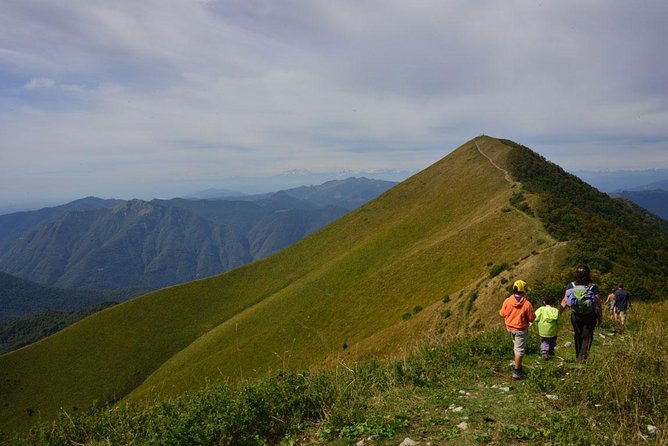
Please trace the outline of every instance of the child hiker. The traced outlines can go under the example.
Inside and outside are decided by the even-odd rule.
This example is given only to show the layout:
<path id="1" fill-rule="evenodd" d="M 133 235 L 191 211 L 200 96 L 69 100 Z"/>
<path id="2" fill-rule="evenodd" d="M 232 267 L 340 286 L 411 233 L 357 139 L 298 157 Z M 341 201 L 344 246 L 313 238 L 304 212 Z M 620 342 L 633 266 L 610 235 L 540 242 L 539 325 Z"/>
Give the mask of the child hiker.
<path id="1" fill-rule="evenodd" d="M 530 322 L 534 321 L 535 317 L 532 305 L 526 298 L 528 287 L 526 282 L 522 280 L 516 280 L 513 285 L 513 294 L 505 299 L 499 312 L 500 316 L 504 318 L 506 327 L 511 336 L 513 342 L 514 356 L 514 367 L 512 375 L 513 380 L 523 379 L 524 375 L 522 368 L 522 361 L 525 354 L 528 342 L 528 329 Z"/>
<path id="2" fill-rule="evenodd" d="M 544 306 L 539 307 L 535 312 L 535 320 L 541 340 L 540 348 L 543 360 L 547 360 L 554 355 L 554 350 L 557 343 L 558 319 L 560 313 L 559 308 L 555 306 L 558 302 L 557 298 L 551 295 L 547 295 L 544 299 Z"/>

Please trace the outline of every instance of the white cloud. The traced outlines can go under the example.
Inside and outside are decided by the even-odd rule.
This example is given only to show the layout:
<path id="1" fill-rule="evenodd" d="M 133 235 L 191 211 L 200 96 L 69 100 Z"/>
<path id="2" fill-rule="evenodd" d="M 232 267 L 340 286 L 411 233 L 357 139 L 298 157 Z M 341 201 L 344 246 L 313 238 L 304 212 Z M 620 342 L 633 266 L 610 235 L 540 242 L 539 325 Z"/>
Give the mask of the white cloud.
<path id="1" fill-rule="evenodd" d="M 52 88 L 57 84 L 54 80 L 46 78 L 40 78 L 36 79 L 32 79 L 23 87 L 27 90 L 31 90 L 43 88 L 50 89 L 48 88 Z"/>
<path id="2" fill-rule="evenodd" d="M 157 189 L 177 178 L 184 183 L 248 173 L 268 175 L 295 168 L 322 170 L 389 168 L 411 170 L 425 167 L 468 139 L 481 133 L 514 139 L 537 150 L 559 164 L 580 169 L 665 166 L 668 141 L 668 60 L 660 57 L 667 34 L 664 24 L 668 3 L 652 0 L 640 5 L 608 2 L 464 1 L 367 1 L 315 2 L 295 0 L 242 2 L 235 0 L 153 0 L 108 2 L 76 0 L 65 2 L 9 0 L 0 16 L 0 74 L 0 148 L 2 188 L 27 183 L 48 187 L 39 178 L 64 176 L 82 195 L 119 186 Z"/>

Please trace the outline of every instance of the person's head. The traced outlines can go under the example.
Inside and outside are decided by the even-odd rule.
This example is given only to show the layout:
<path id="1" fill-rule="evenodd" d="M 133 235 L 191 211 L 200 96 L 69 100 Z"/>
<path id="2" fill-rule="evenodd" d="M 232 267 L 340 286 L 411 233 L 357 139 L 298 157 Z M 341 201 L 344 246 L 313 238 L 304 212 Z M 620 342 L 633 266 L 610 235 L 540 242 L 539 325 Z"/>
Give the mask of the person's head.
<path id="1" fill-rule="evenodd" d="M 516 294 L 523 295 L 527 292 L 529 288 L 526 282 L 522 280 L 518 280 L 514 282 L 513 287 L 513 292 Z"/>
<path id="2" fill-rule="evenodd" d="M 590 270 L 588 266 L 583 264 L 577 266 L 575 274 L 575 280 L 576 284 L 583 285 L 587 285 L 591 283 Z"/>
<path id="3" fill-rule="evenodd" d="M 621 282 L 618 286 L 619 289 L 624 289 L 624 284 L 622 283 Z"/>
<path id="4" fill-rule="evenodd" d="M 543 301 L 545 305 L 555 306 L 558 301 L 558 298 L 554 295 L 552 294 L 548 294 L 544 296 Z"/>

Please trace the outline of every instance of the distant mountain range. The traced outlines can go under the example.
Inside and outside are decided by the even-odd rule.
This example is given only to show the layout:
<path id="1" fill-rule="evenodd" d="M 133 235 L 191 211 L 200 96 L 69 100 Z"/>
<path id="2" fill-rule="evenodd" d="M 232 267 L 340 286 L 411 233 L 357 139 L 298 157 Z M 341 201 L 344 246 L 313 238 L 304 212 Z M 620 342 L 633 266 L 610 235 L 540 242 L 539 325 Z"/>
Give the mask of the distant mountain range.
<path id="1" fill-rule="evenodd" d="M 616 197 L 622 197 L 629 200 L 664 219 L 668 219 L 668 169 L 650 169 L 652 170 L 632 171 L 580 171 L 575 174 L 588 183 L 602 191 Z"/>
<path id="2" fill-rule="evenodd" d="M 637 190 L 660 189 L 668 190 L 668 169 L 663 168 L 661 169 L 635 170 L 603 171 L 574 171 L 573 174 L 577 176 L 589 184 L 603 192 L 610 193 L 617 193 L 626 190 Z"/>
<path id="3" fill-rule="evenodd" d="M 220 273 L 265 257 L 301 239 L 393 186 L 393 182 L 355 178 L 329 182 L 319 186 L 304 187 L 264 195 L 221 199 L 193 200 L 180 199 L 143 201 L 104 200 L 90 197 L 61 206 L 0 216 L 0 271 L 40 283 L 66 288 L 119 289 L 138 287 L 155 289 Z"/>
<path id="4" fill-rule="evenodd" d="M 615 196 L 621 196 L 631 201 L 653 213 L 664 219 L 668 220 L 668 186 L 664 189 L 635 190 L 623 191 L 611 195 Z"/>

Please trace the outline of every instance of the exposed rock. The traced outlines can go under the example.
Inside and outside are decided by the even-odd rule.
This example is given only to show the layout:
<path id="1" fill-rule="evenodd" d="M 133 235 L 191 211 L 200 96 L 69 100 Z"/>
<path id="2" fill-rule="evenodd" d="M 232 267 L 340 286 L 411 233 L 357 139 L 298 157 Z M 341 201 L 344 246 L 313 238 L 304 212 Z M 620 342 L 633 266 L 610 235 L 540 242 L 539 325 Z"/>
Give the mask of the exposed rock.
<path id="1" fill-rule="evenodd" d="M 418 444 L 413 440 L 408 437 L 406 437 L 399 446 L 414 446 Z"/>

